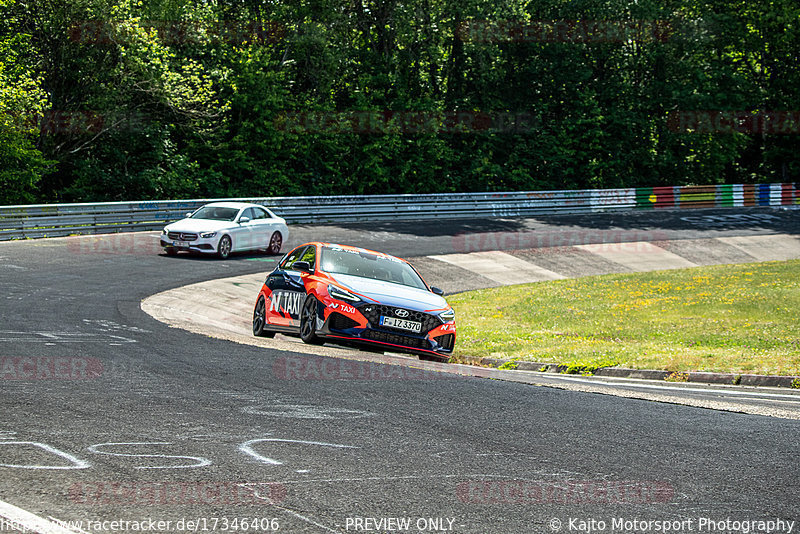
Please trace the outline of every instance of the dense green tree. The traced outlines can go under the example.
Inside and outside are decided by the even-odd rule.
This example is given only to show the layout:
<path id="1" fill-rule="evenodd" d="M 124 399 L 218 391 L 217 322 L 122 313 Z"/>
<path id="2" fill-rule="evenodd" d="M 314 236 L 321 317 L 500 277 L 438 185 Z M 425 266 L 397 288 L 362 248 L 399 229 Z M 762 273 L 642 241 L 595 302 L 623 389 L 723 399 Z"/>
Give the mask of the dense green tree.
<path id="1" fill-rule="evenodd" d="M 49 164 L 35 145 L 39 121 L 48 105 L 47 95 L 42 89 L 40 80 L 30 63 L 31 50 L 30 35 L 9 31 L 15 22 L 13 18 L 5 17 L 0 22 L 0 96 L 0 204 L 31 202 L 37 200 L 39 180 Z M 7 13 L 13 4 L 13 0 L 0 0 L 0 10 Z"/>
<path id="2" fill-rule="evenodd" d="M 797 180 L 800 170 L 800 126 L 789 121 L 800 109 L 800 5 L 794 0 L 645 0 L 634 3 L 617 0 L 543 0 L 534 3 L 517 0 L 315 0 L 301 4 L 252 0 L 73 0 L 0 0 L 0 160 L 1 202 L 117 200 L 135 198 L 158 198 L 588 188 L 705 183 Z M 727 132 L 708 118 L 728 111 L 763 118 Z"/>

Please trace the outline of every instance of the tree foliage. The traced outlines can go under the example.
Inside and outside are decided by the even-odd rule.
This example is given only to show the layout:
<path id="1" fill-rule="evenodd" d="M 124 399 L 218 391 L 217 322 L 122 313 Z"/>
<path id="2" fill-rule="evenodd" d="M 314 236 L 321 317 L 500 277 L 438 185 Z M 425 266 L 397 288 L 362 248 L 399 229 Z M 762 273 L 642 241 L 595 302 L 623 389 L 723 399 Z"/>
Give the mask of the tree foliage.
<path id="1" fill-rule="evenodd" d="M 794 0 L 647 0 L 635 3 L 612 0 L 565 1 L 477 0 L 313 0 L 308 2 L 147 0 L 0 0 L 0 203 L 240 196 L 350 194 L 584 188 L 797 180 L 800 173 L 799 124 L 790 124 L 800 108 L 800 5 Z M 731 129 L 724 114 L 782 114 L 781 133 L 759 125 Z"/>

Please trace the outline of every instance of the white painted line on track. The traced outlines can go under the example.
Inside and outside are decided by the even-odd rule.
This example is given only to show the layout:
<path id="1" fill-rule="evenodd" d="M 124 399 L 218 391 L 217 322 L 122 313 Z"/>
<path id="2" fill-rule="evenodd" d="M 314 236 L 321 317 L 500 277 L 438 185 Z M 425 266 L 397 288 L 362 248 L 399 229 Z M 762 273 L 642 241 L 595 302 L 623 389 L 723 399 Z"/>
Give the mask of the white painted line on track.
<path id="1" fill-rule="evenodd" d="M 171 466 L 167 465 L 159 466 L 135 466 L 134 469 L 181 469 L 205 467 L 211 465 L 211 461 L 205 458 L 189 456 L 181 456 L 158 454 L 135 454 L 101 451 L 99 447 L 114 446 L 131 446 L 154 445 L 172 445 L 172 442 L 109 442 L 90 446 L 88 450 L 93 453 L 105 455 L 124 457 L 149 458 L 180 459 L 186 459 L 195 461 L 196 463 L 188 465 L 183 465 Z"/>
<path id="2" fill-rule="evenodd" d="M 46 451 L 69 461 L 73 465 L 65 466 L 21 465 L 0 463 L 0 467 L 10 467 L 23 469 L 40 470 L 63 470 L 86 469 L 90 467 L 88 463 L 79 459 L 72 455 L 43 443 L 28 441 L 9 441 L 5 440 L 0 441 L 0 446 L 13 445 L 29 445 Z"/>
<path id="3" fill-rule="evenodd" d="M 27 532 L 33 532 L 36 534 L 85 534 L 84 531 L 76 529 L 68 529 L 55 522 L 40 517 L 32 513 L 0 500 L 0 518 L 3 518 L 6 522 L 19 527 L 18 529 Z"/>
<path id="4" fill-rule="evenodd" d="M 566 277 L 558 273 L 548 270 L 504 252 L 491 251 L 489 252 L 478 252 L 466 254 L 454 254 L 429 256 L 429 258 L 451 264 L 480 275 L 503 285 L 509 285 L 561 279 Z"/>
<path id="5" fill-rule="evenodd" d="M 337 534 L 341 531 L 338 530 L 334 530 L 330 528 L 303 515 L 291 509 L 277 505 L 274 505 L 274 507 L 283 511 L 301 520 L 318 527 L 328 532 L 332 532 Z"/>
<path id="6" fill-rule="evenodd" d="M 697 392 L 746 397 L 757 399 L 760 398 L 776 398 L 791 399 L 792 401 L 800 403 L 800 395 L 784 394 L 747 391 L 737 391 L 729 389 L 719 389 L 687 386 L 688 387 L 680 387 L 655 384 L 648 384 L 628 382 L 631 379 L 613 380 L 595 380 L 577 377 L 557 376 L 552 376 L 547 374 L 537 373 L 533 376 L 540 376 L 544 378 L 588 384 L 599 386 L 613 386 L 628 388 L 636 388 L 653 389 L 663 391 Z M 536 373 L 532 371 L 516 371 L 526 373 Z"/>
<path id="7" fill-rule="evenodd" d="M 252 447 L 259 443 L 272 442 L 301 444 L 335 448 L 349 448 L 354 449 L 360 447 L 354 446 L 311 441 L 273 438 L 259 438 L 250 440 L 240 445 L 239 450 L 255 459 L 259 462 L 269 465 L 283 465 L 283 462 L 264 456 L 256 452 Z"/>

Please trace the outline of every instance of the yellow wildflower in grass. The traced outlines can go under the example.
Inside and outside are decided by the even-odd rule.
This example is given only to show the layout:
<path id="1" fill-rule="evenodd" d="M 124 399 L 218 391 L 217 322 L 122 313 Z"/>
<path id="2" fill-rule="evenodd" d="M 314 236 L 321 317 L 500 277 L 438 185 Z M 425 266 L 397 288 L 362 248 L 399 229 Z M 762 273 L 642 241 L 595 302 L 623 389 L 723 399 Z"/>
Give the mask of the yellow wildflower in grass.
<path id="1" fill-rule="evenodd" d="M 800 374 L 800 331 L 795 316 L 800 306 L 799 261 L 706 267 L 683 270 L 604 276 L 515 286 L 454 295 L 450 300 L 459 315 L 457 354 L 485 356 L 488 352 L 505 352 L 509 357 L 555 363 L 569 363 L 577 368 L 585 363 L 609 365 L 617 364 L 642 368 L 664 368 L 678 372 L 697 370 L 741 372 L 779 372 L 785 374 Z M 485 311 L 498 310 L 489 317 Z"/>

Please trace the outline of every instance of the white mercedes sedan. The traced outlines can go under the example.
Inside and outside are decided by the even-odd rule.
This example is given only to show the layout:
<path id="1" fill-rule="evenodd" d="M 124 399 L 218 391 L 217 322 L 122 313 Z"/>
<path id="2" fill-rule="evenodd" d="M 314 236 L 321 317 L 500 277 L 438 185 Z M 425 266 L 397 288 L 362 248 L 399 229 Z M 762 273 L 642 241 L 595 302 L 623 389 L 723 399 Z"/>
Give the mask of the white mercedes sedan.
<path id="1" fill-rule="evenodd" d="M 180 251 L 215 254 L 221 258 L 226 258 L 233 252 L 262 249 L 266 250 L 269 254 L 278 254 L 283 244 L 288 238 L 288 228 L 283 218 L 279 217 L 262 205 L 237 202 L 215 202 L 203 206 L 191 213 L 186 218 L 170 224 L 164 228 L 160 237 L 160 243 L 168 255 L 173 255 Z"/>

